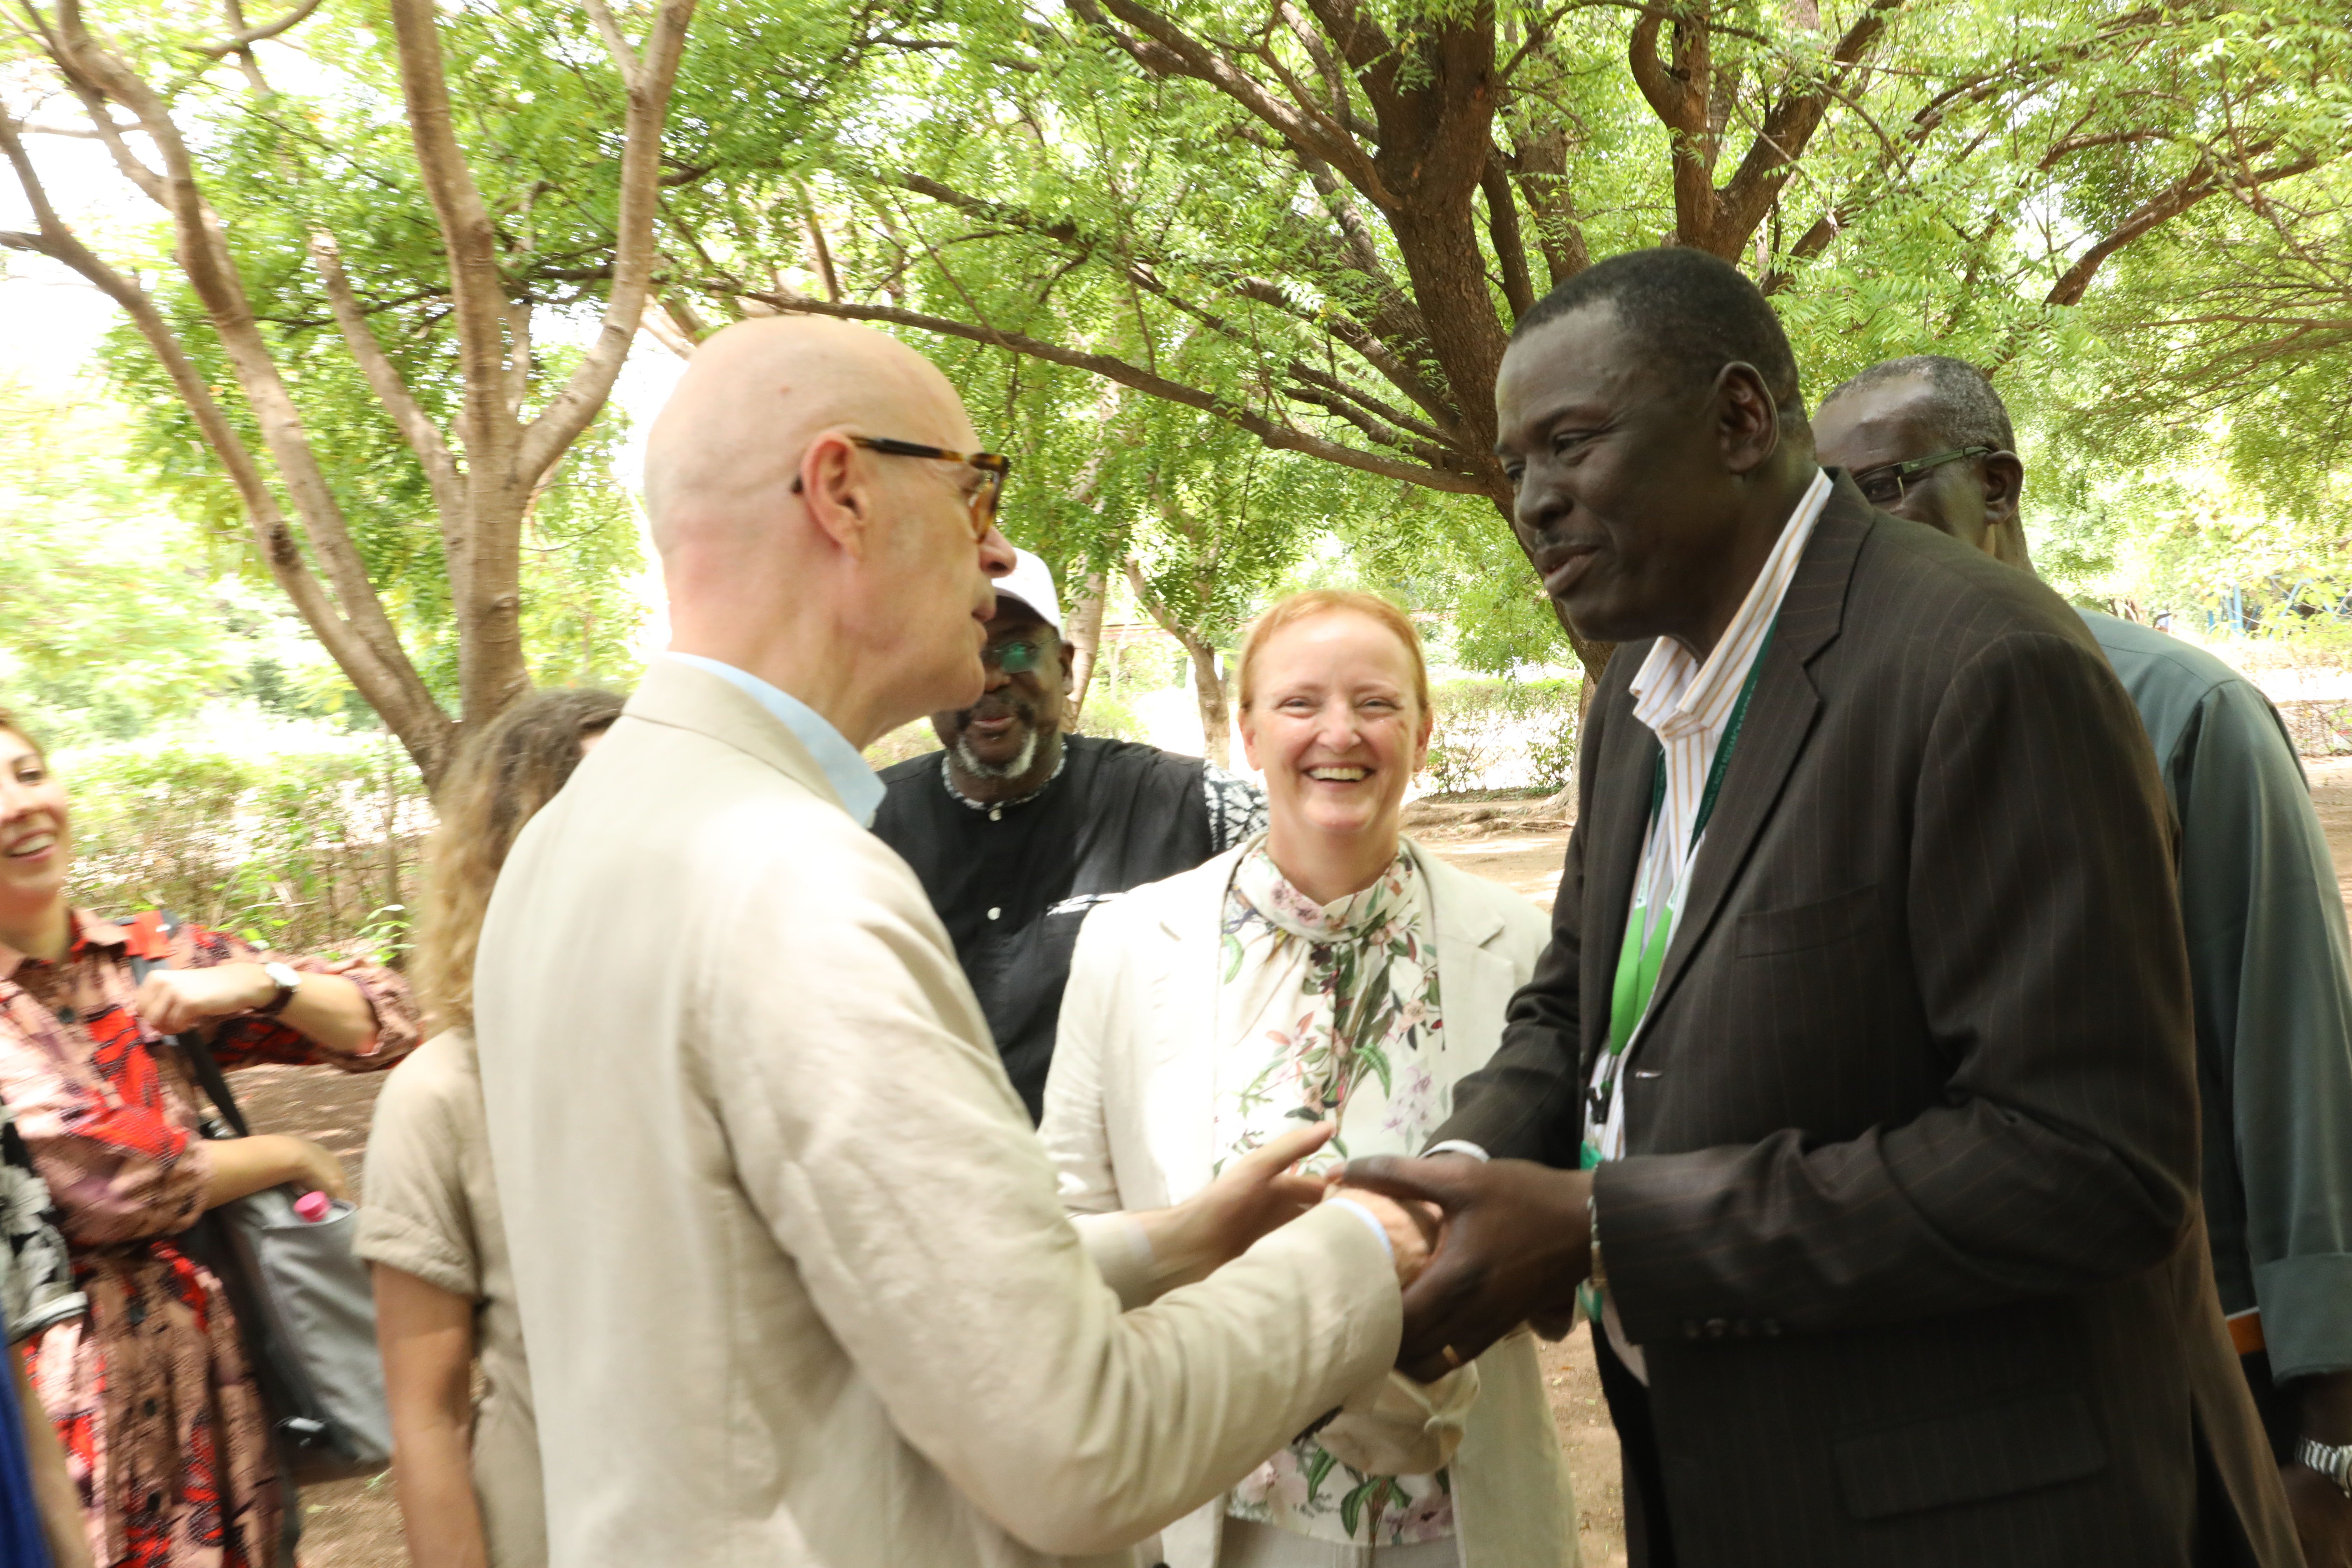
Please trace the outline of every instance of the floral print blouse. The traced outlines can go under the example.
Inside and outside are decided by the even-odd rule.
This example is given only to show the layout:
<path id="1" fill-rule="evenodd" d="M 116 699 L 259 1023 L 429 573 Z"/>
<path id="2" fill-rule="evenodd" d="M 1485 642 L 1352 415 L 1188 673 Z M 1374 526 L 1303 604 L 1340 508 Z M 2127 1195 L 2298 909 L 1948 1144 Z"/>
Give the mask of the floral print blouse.
<path id="1" fill-rule="evenodd" d="M 1228 889 L 1223 920 L 1214 1146 L 1223 1163 L 1302 1124 L 1336 1119 L 1339 1130 L 1318 1160 L 1322 1163 L 1377 1153 L 1414 1154 L 1444 1113 L 1427 1064 L 1444 1027 L 1433 927 L 1423 878 L 1408 845 L 1370 887 L 1328 905 L 1318 905 L 1284 879 L 1261 840 L 1244 852 Z M 1454 1535 L 1449 1476 L 1385 1477 L 1360 1473 L 1308 1436 L 1278 1452 L 1229 1494 L 1230 1515 L 1328 1542 L 1381 1548 L 1443 1541 Z"/>
<path id="2" fill-rule="evenodd" d="M 211 1170 L 196 1115 L 204 1098 L 173 1051 L 163 1049 L 130 1008 L 136 987 L 128 956 L 134 931 L 76 909 L 68 955 L 52 966 L 0 945 L 0 1099 L 6 1101 L 62 1215 L 68 1239 L 80 1247 L 179 1234 L 200 1215 Z M 404 984 L 394 973 L 349 963 L 292 958 L 296 970 L 341 975 L 358 984 L 374 1012 L 379 1030 L 370 1050 L 346 1065 L 370 1069 L 389 1067 L 414 1047 L 418 1037 Z M 224 1070 L 268 1062 L 294 1064 L 324 1059 L 322 1049 L 275 1018 L 250 1016 L 207 1026 L 208 1045 Z M 169 941 L 169 967 L 183 970 L 273 958 L 225 933 L 184 925 Z"/>
<path id="3" fill-rule="evenodd" d="M 202 1212 L 213 1160 L 202 1128 L 206 1104 L 180 1053 L 157 1038 L 134 1012 L 133 952 L 182 971 L 270 957 L 226 934 L 186 925 L 167 936 L 150 917 L 122 927 L 75 909 L 67 954 L 54 964 L 0 946 L 0 1089 L 58 1215 L 85 1312 L 27 1336 L 26 1371 L 63 1444 L 98 1560 L 110 1568 L 278 1568 L 283 1492 L 260 1396 L 220 1281 L 178 1247 L 178 1237 Z M 223 1068 L 323 1060 L 354 1072 L 389 1068 L 416 1044 L 417 1029 L 404 982 L 390 971 L 335 961 L 290 958 L 293 968 L 343 976 L 360 988 L 375 1017 L 375 1037 L 358 1053 L 326 1048 L 274 1018 L 246 1016 L 206 1026 L 207 1047 Z"/>

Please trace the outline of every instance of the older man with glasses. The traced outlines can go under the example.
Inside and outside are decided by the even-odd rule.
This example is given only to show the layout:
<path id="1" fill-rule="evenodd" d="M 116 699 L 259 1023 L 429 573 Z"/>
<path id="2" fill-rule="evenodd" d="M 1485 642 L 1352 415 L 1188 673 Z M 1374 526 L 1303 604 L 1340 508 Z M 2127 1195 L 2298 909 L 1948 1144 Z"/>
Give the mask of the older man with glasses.
<path id="1" fill-rule="evenodd" d="M 603 742 L 520 837 L 488 911 L 475 976 L 486 1120 L 532 1365 L 551 1568 L 824 1563 L 829 1568 L 1130 1568 L 1129 1546 L 1240 1481 L 1265 1455 L 1356 1395 L 1386 1388 L 1408 1282 L 1427 1257 L 1421 1227 L 1391 1201 L 1280 1174 L 1319 1133 L 1237 1160 L 1204 1192 L 1171 1210 L 1070 1220 L 941 926 L 908 866 L 865 828 L 884 792 L 859 751 L 898 722 L 974 700 L 1010 546 L 992 525 L 1002 460 L 963 455 L 978 442 L 952 385 L 910 348 L 849 323 L 771 319 L 737 323 L 703 342 L 648 438 L 646 491 L 674 639 Z"/>
<path id="2" fill-rule="evenodd" d="M 1013 573 L 997 583 L 997 610 L 988 626 L 985 685 L 977 703 L 930 717 L 943 749 L 883 771 L 886 793 L 874 828 L 915 870 L 956 948 L 1010 1076 L 1034 1121 L 1039 1117 L 1075 942 L 1087 910 L 1111 895 L 1192 868 L 1265 826 L 1264 795 L 1253 784 L 1202 761 L 1123 741 L 1064 733 L 1073 660 L 1051 572 L 1038 556 L 1020 551 Z"/>
<path id="3" fill-rule="evenodd" d="M 2159 630 L 2086 609 L 2081 614 L 2141 712 L 2179 829 L 2178 879 L 2193 992 L 2203 1129 L 2202 1195 L 2218 1289 L 2313 1568 L 2352 1568 L 2352 964 L 2336 871 L 2282 719 L 2259 689 L 2219 659 Z M 2019 504 L 2024 475 L 2007 410 L 1981 372 L 1956 359 L 1922 354 L 1877 364 L 1832 391 L 1815 419 L 1822 461 L 1848 468 L 1865 497 L 1881 509 L 1932 527 L 2031 573 Z"/>

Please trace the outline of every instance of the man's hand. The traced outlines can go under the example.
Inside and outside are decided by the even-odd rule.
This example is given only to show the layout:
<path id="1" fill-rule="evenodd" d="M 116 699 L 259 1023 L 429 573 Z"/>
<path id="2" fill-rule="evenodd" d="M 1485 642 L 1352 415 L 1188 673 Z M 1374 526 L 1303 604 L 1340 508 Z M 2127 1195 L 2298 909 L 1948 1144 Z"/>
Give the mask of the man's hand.
<path id="1" fill-rule="evenodd" d="M 2307 1563 L 2311 1568 L 2352 1568 L 2352 1500 L 2331 1479 L 2300 1464 L 2293 1462 L 2282 1468 L 2282 1479 Z M 2294 1380 L 2289 1386 L 2297 1400 L 2299 1434 L 2331 1446 L 2352 1445 L 2352 1373 L 2336 1371 Z"/>
<path id="2" fill-rule="evenodd" d="M 1133 1214 L 1151 1249 L 1157 1279 L 1164 1289 L 1196 1281 L 1239 1256 L 1265 1235 L 1307 1212 L 1327 1197 L 1327 1180 L 1297 1173 L 1296 1165 L 1323 1147 L 1336 1131 L 1336 1123 L 1323 1122 L 1289 1131 L 1232 1161 L 1206 1187 L 1174 1207 Z"/>
<path id="3" fill-rule="evenodd" d="M 239 1015 L 268 1004 L 277 996 L 277 984 L 258 963 L 236 963 L 194 970 L 158 970 L 148 974 L 133 996 L 132 1010 L 152 1028 L 163 1035 L 177 1035 L 225 1017 Z"/>
<path id="4" fill-rule="evenodd" d="M 1420 1205 L 1396 1202 L 1381 1192 L 1360 1187 L 1336 1186 L 1329 1189 L 1330 1197 L 1343 1196 L 1363 1206 L 1379 1219 L 1388 1237 L 1400 1288 L 1408 1289 L 1423 1273 L 1430 1263 L 1437 1232 L 1436 1221 Z"/>
<path id="5" fill-rule="evenodd" d="M 1432 1382 L 1469 1361 L 1532 1316 L 1560 1316 L 1573 1310 L 1574 1291 L 1590 1268 L 1590 1172 L 1559 1171 L 1527 1161 L 1373 1157 L 1350 1162 L 1344 1177 L 1350 1189 L 1365 1189 L 1440 1210 L 1444 1219 L 1436 1254 L 1405 1295 L 1405 1330 L 1398 1366 L 1419 1382 Z"/>

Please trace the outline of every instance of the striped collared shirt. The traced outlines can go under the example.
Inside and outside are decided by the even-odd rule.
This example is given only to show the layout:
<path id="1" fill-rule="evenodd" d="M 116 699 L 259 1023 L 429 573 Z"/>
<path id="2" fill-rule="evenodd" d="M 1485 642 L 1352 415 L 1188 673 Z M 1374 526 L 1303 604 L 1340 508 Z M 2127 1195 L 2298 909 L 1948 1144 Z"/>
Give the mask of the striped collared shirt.
<path id="1" fill-rule="evenodd" d="M 1741 689 L 1771 627 L 1832 487 L 1826 473 L 1818 473 L 1786 523 L 1740 607 L 1703 665 L 1675 638 L 1661 637 L 1631 684 L 1634 716 L 1658 735 L 1666 759 L 1666 787 L 1663 809 L 1652 831 L 1664 835 L 1659 852 L 1647 858 L 1651 879 L 1634 894 L 1654 924 L 1697 850 L 1691 837 L 1706 780 Z"/>
<path id="2" fill-rule="evenodd" d="M 1666 790 L 1633 892 L 1633 917 L 1642 919 L 1645 942 L 1675 900 L 1701 846 L 1691 839 L 1707 777 L 1748 676 L 1768 637 L 1832 487 L 1826 473 L 1819 473 L 1795 508 L 1737 613 L 1704 664 L 1674 638 L 1661 637 L 1631 684 L 1634 716 L 1658 735 L 1666 759 Z M 1597 1103 L 1588 1107 L 1584 1138 L 1601 1159 L 1622 1158 L 1626 1142 L 1624 1096 L 1609 1091 L 1626 1061 L 1604 1052 L 1595 1065 L 1593 1082 Z M 1648 1383 L 1644 1352 L 1627 1338 L 1613 1300 L 1606 1300 L 1601 1327 L 1621 1360 L 1643 1384 Z M 1638 1027 L 1624 1054 L 1631 1057 L 1641 1037 Z M 1599 1121 L 1597 1104 L 1609 1107 Z"/>

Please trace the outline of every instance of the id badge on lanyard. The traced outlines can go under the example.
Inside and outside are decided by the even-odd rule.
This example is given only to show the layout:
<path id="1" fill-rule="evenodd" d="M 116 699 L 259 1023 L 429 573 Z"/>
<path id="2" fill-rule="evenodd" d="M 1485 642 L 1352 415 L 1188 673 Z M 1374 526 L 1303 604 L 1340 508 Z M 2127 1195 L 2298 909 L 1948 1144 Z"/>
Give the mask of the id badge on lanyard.
<path id="1" fill-rule="evenodd" d="M 1674 874 L 1664 908 L 1654 922 L 1649 919 L 1649 897 L 1658 873 L 1657 856 L 1669 835 L 1658 822 L 1649 837 L 1612 986 L 1610 1039 L 1587 1092 L 1586 1135 L 1581 1152 L 1581 1168 L 1591 1169 L 1622 1144 L 1623 1100 L 1618 1089 L 1620 1078 L 1648 1018 L 1648 1006 L 1688 889 L 1698 847 L 1695 840 Z"/>
<path id="2" fill-rule="evenodd" d="M 1673 850 L 1664 812 L 1666 791 L 1666 760 L 1662 749 L 1654 765 L 1649 830 L 1612 986 L 1609 1037 L 1589 1088 L 1580 1165 L 1589 1170 L 1622 1145 L 1623 1109 L 1620 1082 L 1630 1051 L 1646 1022 L 1653 994 L 1689 888 L 1697 856 L 1773 637 L 1769 630 L 1756 651 L 1709 767 L 1686 847 L 1683 847 L 1663 910 L 1653 923 L 1648 901 L 1659 870 L 1657 857 Z"/>

